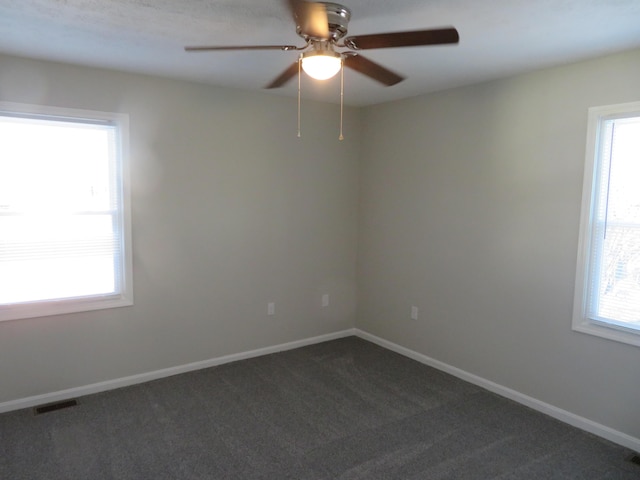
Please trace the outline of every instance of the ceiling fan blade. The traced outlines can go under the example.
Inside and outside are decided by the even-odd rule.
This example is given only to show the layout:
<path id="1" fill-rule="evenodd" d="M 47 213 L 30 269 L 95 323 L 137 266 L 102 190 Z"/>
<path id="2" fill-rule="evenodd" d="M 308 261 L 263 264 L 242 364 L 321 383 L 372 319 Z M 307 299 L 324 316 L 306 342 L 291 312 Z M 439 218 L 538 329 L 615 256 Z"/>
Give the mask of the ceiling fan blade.
<path id="1" fill-rule="evenodd" d="M 291 10 L 297 23 L 301 30 L 316 39 L 329 39 L 330 37 L 326 8 L 323 3 L 310 2 L 302 0 L 287 0 L 290 11 Z"/>
<path id="2" fill-rule="evenodd" d="M 283 50 L 281 51 L 297 50 L 298 47 L 290 45 L 256 45 L 250 46 L 190 46 L 184 47 L 185 51 L 189 52 L 208 51 L 226 51 L 249 50 Z"/>
<path id="3" fill-rule="evenodd" d="M 455 44 L 459 42 L 459 35 L 456 29 L 452 27 L 447 28 L 413 31 L 396 32 L 380 34 L 374 34 L 348 37 L 343 41 L 346 47 L 357 50 L 400 47 L 421 46 L 447 44 Z"/>
<path id="4" fill-rule="evenodd" d="M 405 78 L 388 69 L 360 55 L 356 54 L 357 55 L 347 55 L 344 59 L 344 66 L 359 72 L 387 86 L 392 86 L 404 80 Z"/>
<path id="5" fill-rule="evenodd" d="M 275 79 L 271 83 L 265 87 L 267 89 L 278 88 L 282 86 L 298 74 L 299 70 L 298 62 L 296 62 L 291 65 L 284 71 Z"/>

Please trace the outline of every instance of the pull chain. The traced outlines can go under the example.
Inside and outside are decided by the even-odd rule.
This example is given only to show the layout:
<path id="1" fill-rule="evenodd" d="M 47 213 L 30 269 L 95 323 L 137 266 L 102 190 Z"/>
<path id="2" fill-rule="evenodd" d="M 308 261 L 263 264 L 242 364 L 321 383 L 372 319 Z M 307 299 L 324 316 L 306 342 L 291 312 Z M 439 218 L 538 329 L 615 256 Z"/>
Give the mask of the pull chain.
<path id="1" fill-rule="evenodd" d="M 344 62 L 342 59 L 340 71 L 341 76 L 340 85 L 340 126 L 339 139 L 340 141 L 344 140 L 343 129 L 344 105 Z M 298 92 L 297 101 L 298 105 L 297 116 L 297 137 L 301 138 L 301 72 L 302 54 L 298 61 Z"/>
<path id="2" fill-rule="evenodd" d="M 344 99 L 344 62 L 345 61 L 341 60 L 341 80 L 340 103 L 340 130 L 339 139 L 340 141 L 344 140 L 343 131 L 343 121 Z"/>
<path id="3" fill-rule="evenodd" d="M 302 54 L 298 61 L 298 102 L 297 125 L 297 137 L 300 138 L 301 136 L 301 64 Z"/>

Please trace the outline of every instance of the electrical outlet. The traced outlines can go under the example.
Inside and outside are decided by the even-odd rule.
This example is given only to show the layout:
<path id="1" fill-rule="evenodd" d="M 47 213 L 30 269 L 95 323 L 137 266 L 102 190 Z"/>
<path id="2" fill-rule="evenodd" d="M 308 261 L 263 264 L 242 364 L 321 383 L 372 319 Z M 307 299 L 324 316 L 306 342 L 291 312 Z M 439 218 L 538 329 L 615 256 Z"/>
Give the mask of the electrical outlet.
<path id="1" fill-rule="evenodd" d="M 267 316 L 268 314 L 270 316 L 275 315 L 275 303 L 273 302 L 269 302 L 268 304 L 267 311 Z"/>
<path id="2" fill-rule="evenodd" d="M 321 305 L 323 307 L 328 307 L 329 305 L 329 294 L 325 294 L 322 296 Z"/>
<path id="3" fill-rule="evenodd" d="M 414 306 L 412 306 L 411 309 L 411 319 L 413 320 L 417 320 L 418 318 L 418 307 Z"/>

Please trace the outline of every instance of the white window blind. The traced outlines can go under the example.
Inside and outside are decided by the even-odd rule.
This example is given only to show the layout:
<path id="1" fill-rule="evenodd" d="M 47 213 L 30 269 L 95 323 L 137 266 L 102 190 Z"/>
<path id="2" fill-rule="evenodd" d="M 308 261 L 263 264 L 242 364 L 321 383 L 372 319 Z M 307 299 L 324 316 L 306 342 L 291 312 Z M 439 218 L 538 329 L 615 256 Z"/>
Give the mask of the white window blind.
<path id="1" fill-rule="evenodd" d="M 633 344 L 640 345 L 640 102 L 629 104 L 590 108 L 581 227 L 581 242 L 577 268 L 573 326 L 575 330 L 586 332 Z"/>
<path id="2" fill-rule="evenodd" d="M 62 115 L 0 110 L 0 319 L 9 319 L 131 304 L 130 263 L 122 165 L 123 158 L 122 123 L 108 118 L 94 118 L 83 115 Z"/>
<path id="3" fill-rule="evenodd" d="M 599 156 L 601 161 L 595 208 L 589 293 L 589 318 L 640 330 L 640 117 L 605 120 L 601 126 L 601 138 Z"/>

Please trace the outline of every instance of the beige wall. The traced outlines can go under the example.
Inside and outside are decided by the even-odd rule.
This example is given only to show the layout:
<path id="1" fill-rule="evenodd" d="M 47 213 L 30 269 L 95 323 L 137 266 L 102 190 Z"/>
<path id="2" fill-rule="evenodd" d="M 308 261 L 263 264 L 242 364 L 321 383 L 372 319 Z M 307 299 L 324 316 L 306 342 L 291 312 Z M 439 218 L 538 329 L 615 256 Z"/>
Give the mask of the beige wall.
<path id="1" fill-rule="evenodd" d="M 587 109 L 591 106 L 640 100 L 640 50 L 568 66 L 364 109 L 360 218 L 358 327 L 402 346 L 640 439 L 640 352 L 639 348 L 570 331 L 586 136 Z M 410 320 L 410 306 L 419 306 L 419 320 Z"/>
<path id="2" fill-rule="evenodd" d="M 359 111 L 346 109 L 345 141 L 338 142 L 339 106 L 307 102 L 303 104 L 303 137 L 296 138 L 296 100 L 162 79 L 6 57 L 0 57 L 0 100 L 119 112 L 130 114 L 135 306 L 124 308 L 0 323 L 0 402 L 7 401 L 166 368 L 352 328 L 355 322 L 355 282 L 357 210 L 357 164 L 360 141 Z M 276 316 L 266 316 L 268 301 L 276 302 Z M 331 307 L 320 308 L 323 293 L 330 293 Z"/>
<path id="3" fill-rule="evenodd" d="M 303 105 L 303 139 L 295 138 L 296 100 L 175 81 L 0 56 L 0 100 L 130 113 L 131 123 L 135 305 L 129 308 L 0 323 L 0 403 L 357 327 L 428 356 L 609 427 L 639 438 L 640 349 L 570 331 L 588 106 L 640 100 L 640 50 L 573 65 L 358 110 L 347 109 L 345 142 L 337 142 L 338 106 L 310 102 Z M 322 293 L 331 293 L 331 308 L 319 308 Z M 276 301 L 276 317 L 266 317 L 266 302 Z M 408 319 L 412 304 L 420 308 L 418 321 Z"/>

